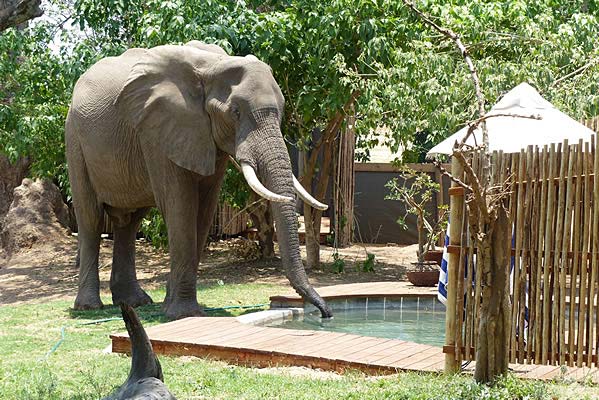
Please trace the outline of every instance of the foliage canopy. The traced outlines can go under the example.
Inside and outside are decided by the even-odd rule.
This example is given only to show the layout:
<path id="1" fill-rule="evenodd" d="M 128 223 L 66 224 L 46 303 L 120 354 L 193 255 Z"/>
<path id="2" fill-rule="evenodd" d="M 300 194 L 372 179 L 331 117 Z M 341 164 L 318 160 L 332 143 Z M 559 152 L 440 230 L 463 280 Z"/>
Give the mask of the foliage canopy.
<path id="1" fill-rule="evenodd" d="M 79 75 L 95 61 L 107 55 L 117 54 L 132 46 L 148 47 L 165 43 L 182 43 L 195 38 L 218 44 L 232 54 L 243 55 L 252 53 L 271 65 L 286 98 L 286 113 L 283 130 L 289 144 L 303 149 L 310 148 L 315 127 L 323 127 L 332 116 L 340 110 L 353 92 L 358 91 L 356 128 L 358 156 L 367 159 L 368 151 L 382 139 L 373 134 L 375 127 L 388 126 L 383 142 L 394 151 L 404 149 L 404 161 L 416 161 L 431 146 L 455 131 L 475 115 L 468 72 L 452 44 L 428 29 L 400 3 L 380 0 L 333 0 L 325 2 L 313 0 L 249 1 L 207 0 L 200 5 L 192 0 L 157 1 L 56 0 L 53 4 L 68 11 L 82 32 L 61 28 L 68 25 L 39 20 L 24 30 L 9 29 L 0 36 L 0 150 L 14 159 L 21 155 L 33 155 L 32 175 L 53 177 L 65 192 L 68 188 L 64 162 L 63 125 L 73 85 Z M 508 2 L 475 0 L 447 2 L 422 0 L 415 4 L 443 25 L 461 34 L 475 59 L 489 105 L 519 82 L 528 81 L 560 109 L 576 118 L 599 115 L 599 12 L 599 2 L 591 0 L 562 2 L 547 0 L 532 3 L 521 0 Z M 62 37 L 58 45 L 49 46 L 58 34 Z"/>

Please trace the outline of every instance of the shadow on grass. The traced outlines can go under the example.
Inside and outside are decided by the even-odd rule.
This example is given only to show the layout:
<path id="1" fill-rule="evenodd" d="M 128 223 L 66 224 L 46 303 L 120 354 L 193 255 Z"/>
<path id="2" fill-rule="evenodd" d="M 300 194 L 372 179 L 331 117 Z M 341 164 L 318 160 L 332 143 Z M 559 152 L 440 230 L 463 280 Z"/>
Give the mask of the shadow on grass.
<path id="1" fill-rule="evenodd" d="M 81 320 L 81 322 L 89 322 L 86 320 L 101 320 L 111 318 L 121 318 L 121 312 L 119 306 L 109 305 L 105 305 L 102 309 L 94 310 L 77 310 L 70 308 L 67 311 L 70 317 L 75 320 Z M 163 303 L 155 303 L 138 307 L 136 311 L 143 322 L 158 323 L 162 323 L 169 322 L 161 308 Z M 239 310 L 239 308 L 224 309 L 216 308 L 205 310 L 206 316 L 211 317 L 231 317 L 243 315 L 258 311 L 262 311 L 264 308 L 255 308 Z M 199 306 L 207 308 L 203 305 Z"/>

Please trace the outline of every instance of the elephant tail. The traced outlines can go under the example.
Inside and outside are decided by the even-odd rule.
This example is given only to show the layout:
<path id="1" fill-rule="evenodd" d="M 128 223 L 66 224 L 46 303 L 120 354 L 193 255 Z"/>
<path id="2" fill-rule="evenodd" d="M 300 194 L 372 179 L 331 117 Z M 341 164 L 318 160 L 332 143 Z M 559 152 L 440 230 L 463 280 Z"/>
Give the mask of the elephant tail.
<path id="1" fill-rule="evenodd" d="M 131 342 L 131 347 L 132 363 L 130 373 L 126 384 L 135 382 L 141 379 L 154 377 L 163 382 L 163 376 L 160 363 L 154 352 L 150 341 L 141 323 L 139 318 L 134 309 L 130 306 L 122 303 L 120 306 L 122 314 Z"/>

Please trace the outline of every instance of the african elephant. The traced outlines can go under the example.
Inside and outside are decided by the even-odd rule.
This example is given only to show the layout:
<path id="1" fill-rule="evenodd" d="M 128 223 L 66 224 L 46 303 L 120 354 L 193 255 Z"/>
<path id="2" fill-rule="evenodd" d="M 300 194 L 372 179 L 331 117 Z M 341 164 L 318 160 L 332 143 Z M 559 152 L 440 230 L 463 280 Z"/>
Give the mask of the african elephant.
<path id="1" fill-rule="evenodd" d="M 113 302 L 138 306 L 152 301 L 137 282 L 135 267 L 135 236 L 141 220 L 149 208 L 156 205 L 164 217 L 169 237 L 170 271 L 163 308 L 169 319 L 201 314 L 196 295 L 197 264 L 208 235 L 229 155 L 237 160 L 250 187 L 272 203 L 282 261 L 286 268 L 286 275 L 296 291 L 320 310 L 323 317 L 331 317 L 331 310 L 309 283 L 300 255 L 294 201 L 296 193 L 312 206 L 322 209 L 327 207 L 310 196 L 292 174 L 290 160 L 280 129 L 285 101 L 268 65 L 251 56 L 241 57 L 229 56 L 218 46 L 193 41 L 184 45 L 167 45 L 146 49 L 131 49 L 119 56 L 102 59 L 81 76 L 75 86 L 65 128 L 68 167 L 78 228 L 80 260 L 79 288 L 75 303 L 75 309 L 92 309 L 103 307 L 99 295 L 98 257 L 103 213 L 110 215 L 114 228 L 114 247 L 110 285 Z"/>

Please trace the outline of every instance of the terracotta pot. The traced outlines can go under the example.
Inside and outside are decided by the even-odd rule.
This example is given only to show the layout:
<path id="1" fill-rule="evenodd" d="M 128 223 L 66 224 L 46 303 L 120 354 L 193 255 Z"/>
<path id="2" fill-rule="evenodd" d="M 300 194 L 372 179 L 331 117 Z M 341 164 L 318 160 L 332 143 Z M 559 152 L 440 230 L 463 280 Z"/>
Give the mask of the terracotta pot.
<path id="1" fill-rule="evenodd" d="M 443 251 L 441 250 L 430 250 L 424 253 L 424 260 L 427 261 L 433 261 L 437 263 L 440 267 L 442 261 Z"/>
<path id="2" fill-rule="evenodd" d="M 424 286 L 431 287 L 436 285 L 438 281 L 439 277 L 439 270 L 436 263 L 431 261 L 426 261 L 422 263 L 411 263 L 415 266 L 415 270 L 410 271 L 406 273 L 407 278 L 409 282 L 416 286 Z"/>

